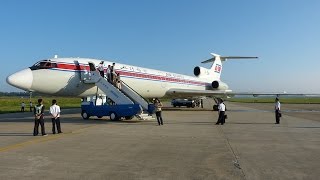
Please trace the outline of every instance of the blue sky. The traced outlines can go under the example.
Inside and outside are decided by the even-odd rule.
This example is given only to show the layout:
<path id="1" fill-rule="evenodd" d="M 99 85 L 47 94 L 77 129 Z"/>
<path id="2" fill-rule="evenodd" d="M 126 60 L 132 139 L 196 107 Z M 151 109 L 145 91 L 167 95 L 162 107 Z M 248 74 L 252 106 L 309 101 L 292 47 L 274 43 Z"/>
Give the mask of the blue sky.
<path id="1" fill-rule="evenodd" d="M 237 1 L 227 0 L 223 1 L 207 0 L 118 0 L 111 1 L 105 0 L 53 0 L 30 0 L 26 1 L 16 0 L 2 0 L 0 4 L 0 59 L 2 64 L 0 74 L 0 91 L 20 91 L 8 85 L 5 80 L 8 75 L 29 66 L 42 59 L 50 58 L 57 54 L 61 57 L 81 57 L 100 58 L 117 62 L 191 75 L 195 66 L 200 65 L 200 62 L 209 58 L 211 52 L 227 55 L 259 56 L 259 60 L 230 60 L 224 63 L 223 69 L 222 80 L 229 84 L 230 88 L 237 91 L 277 92 L 282 91 L 293 92 L 320 93 L 319 72 L 320 62 L 320 0 L 310 0 L 253 1 L 249 0 Z"/>

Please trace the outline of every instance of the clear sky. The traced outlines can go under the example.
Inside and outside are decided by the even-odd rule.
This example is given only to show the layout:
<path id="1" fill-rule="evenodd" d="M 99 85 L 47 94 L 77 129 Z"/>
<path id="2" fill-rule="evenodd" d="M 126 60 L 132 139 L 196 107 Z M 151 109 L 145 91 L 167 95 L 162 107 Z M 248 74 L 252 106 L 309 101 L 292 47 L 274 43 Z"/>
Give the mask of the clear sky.
<path id="1" fill-rule="evenodd" d="M 195 66 L 200 65 L 201 61 L 211 58 L 209 53 L 213 52 L 222 55 L 259 56 L 259 60 L 230 60 L 224 63 L 223 69 L 222 80 L 227 83 L 231 89 L 238 91 L 278 92 L 282 91 L 293 92 L 320 93 L 320 85 L 319 81 L 320 73 L 320 0 L 270 0 L 266 1 L 252 0 L 237 1 L 233 0 L 115 0 L 30 0 L 26 1 L 18 0 L 1 0 L 0 5 L 0 59 L 1 63 L 0 80 L 0 91 L 20 91 L 8 85 L 5 80 L 8 75 L 30 66 L 39 60 L 53 57 L 56 53 L 61 57 L 78 57 L 99 58 L 134 65 L 191 75 Z"/>

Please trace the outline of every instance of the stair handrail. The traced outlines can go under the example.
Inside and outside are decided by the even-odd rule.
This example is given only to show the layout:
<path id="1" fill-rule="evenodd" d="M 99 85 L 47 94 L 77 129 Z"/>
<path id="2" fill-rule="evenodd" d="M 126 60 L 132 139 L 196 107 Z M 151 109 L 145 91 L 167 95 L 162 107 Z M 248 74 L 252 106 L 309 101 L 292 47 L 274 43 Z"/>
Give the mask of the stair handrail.
<path id="1" fill-rule="evenodd" d="M 120 79 L 121 83 L 122 83 L 127 87 L 134 92 L 143 99 L 149 104 L 149 101 L 145 98 L 143 97 L 136 91 L 123 81 L 121 80 Z M 124 92 L 122 90 L 119 91 Z"/>

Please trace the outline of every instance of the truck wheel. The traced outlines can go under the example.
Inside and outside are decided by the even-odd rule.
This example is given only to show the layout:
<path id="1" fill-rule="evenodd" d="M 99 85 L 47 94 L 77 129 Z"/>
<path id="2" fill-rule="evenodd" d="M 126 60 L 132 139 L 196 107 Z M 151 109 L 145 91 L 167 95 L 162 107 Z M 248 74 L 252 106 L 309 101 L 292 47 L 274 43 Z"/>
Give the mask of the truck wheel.
<path id="1" fill-rule="evenodd" d="M 125 116 L 126 121 L 127 120 L 131 120 L 134 116 Z"/>
<path id="2" fill-rule="evenodd" d="M 220 105 L 213 105 L 213 111 L 218 111 L 218 106 Z"/>
<path id="3" fill-rule="evenodd" d="M 83 119 L 89 119 L 90 115 L 89 117 L 89 113 L 88 115 L 86 111 L 82 111 L 81 115 Z"/>
<path id="4" fill-rule="evenodd" d="M 111 112 L 110 115 L 110 120 L 115 121 L 119 120 L 119 118 L 115 112 Z"/>

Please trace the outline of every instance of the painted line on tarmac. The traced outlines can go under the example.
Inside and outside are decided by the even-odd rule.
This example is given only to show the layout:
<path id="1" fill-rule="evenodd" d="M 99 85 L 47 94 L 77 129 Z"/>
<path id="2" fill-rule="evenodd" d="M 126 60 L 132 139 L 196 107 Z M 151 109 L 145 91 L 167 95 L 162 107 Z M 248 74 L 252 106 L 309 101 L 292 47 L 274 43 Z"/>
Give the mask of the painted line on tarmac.
<path id="1" fill-rule="evenodd" d="M 25 147 L 30 145 L 34 145 L 37 144 L 54 140 L 62 138 L 68 136 L 76 135 L 85 132 L 87 129 L 95 127 L 98 125 L 92 125 L 94 126 L 89 126 L 73 131 L 65 133 L 54 135 L 50 135 L 41 137 L 27 141 L 20 143 L 15 144 L 0 148 L 0 153 L 16 149 Z"/>

